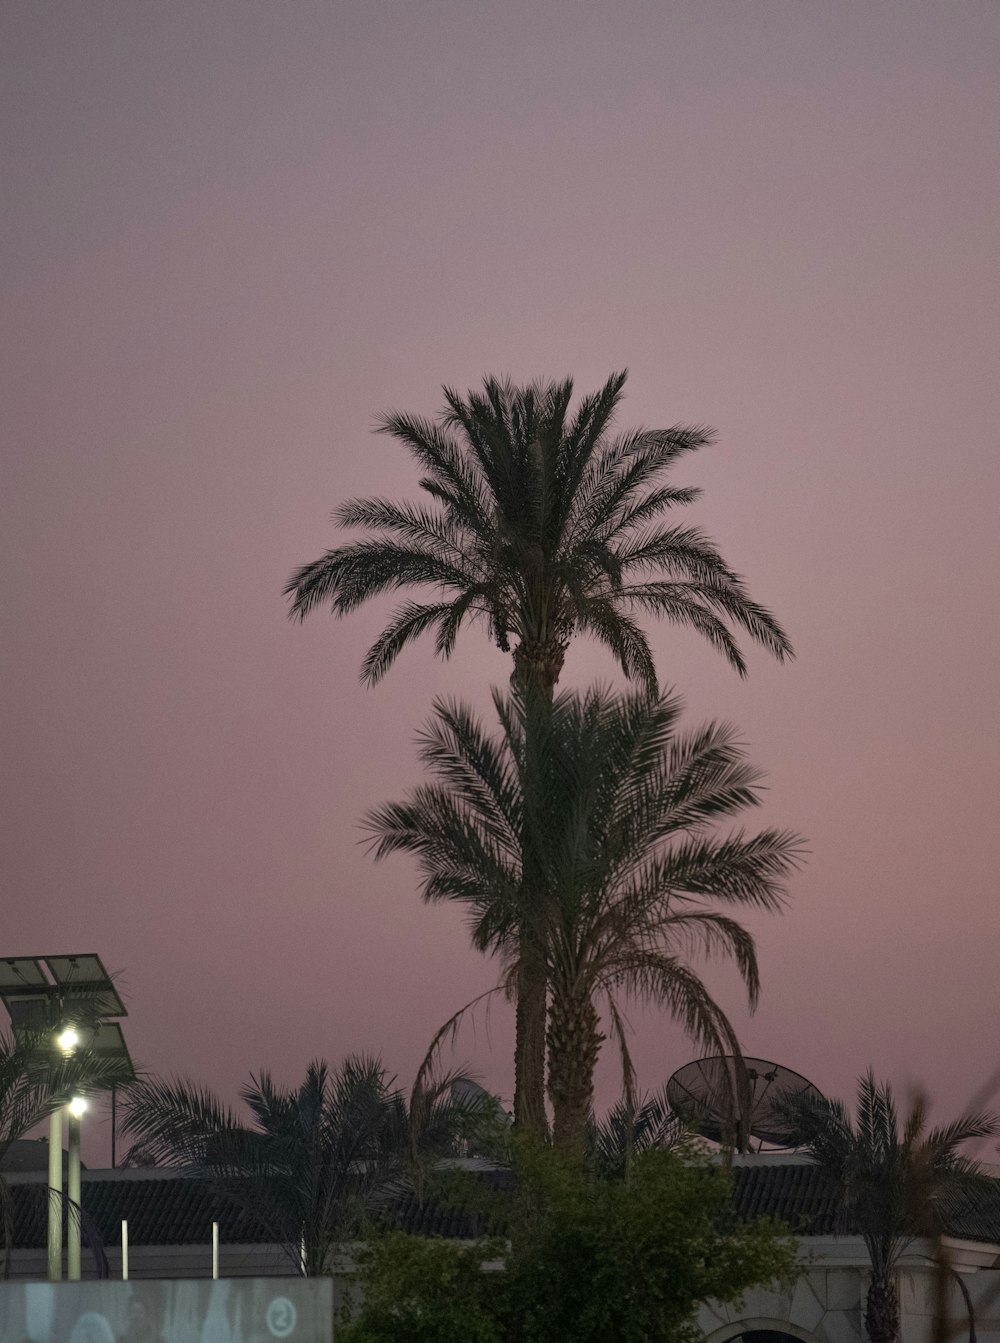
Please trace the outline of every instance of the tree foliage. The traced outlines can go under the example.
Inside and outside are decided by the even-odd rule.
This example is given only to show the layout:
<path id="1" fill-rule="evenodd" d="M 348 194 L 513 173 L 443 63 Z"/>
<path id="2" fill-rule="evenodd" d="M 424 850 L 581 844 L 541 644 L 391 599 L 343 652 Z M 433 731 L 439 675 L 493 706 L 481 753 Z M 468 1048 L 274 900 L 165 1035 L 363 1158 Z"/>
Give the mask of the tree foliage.
<path id="1" fill-rule="evenodd" d="M 795 1246 L 770 1222 L 737 1223 L 730 1212 L 728 1175 L 721 1169 L 672 1152 L 650 1151 L 636 1156 L 629 1179 L 610 1179 L 582 1173 L 549 1151 L 521 1152 L 517 1192 L 508 1211 L 509 1246 L 498 1269 L 496 1240 L 463 1245 L 395 1234 L 370 1248 L 360 1267 L 365 1302 L 354 1321 L 337 1335 L 345 1343 L 457 1343 L 465 1338 L 484 1343 L 697 1343 L 694 1313 L 702 1301 L 736 1302 L 747 1288 L 789 1277 L 794 1273 Z"/>
<path id="2" fill-rule="evenodd" d="M 206 1175 L 213 1179 L 221 1196 L 250 1211 L 305 1275 L 329 1273 L 338 1247 L 359 1231 L 372 1201 L 404 1173 L 419 1180 L 424 1161 L 448 1154 L 465 1126 L 474 1118 L 477 1101 L 453 1101 L 452 1086 L 460 1074 L 427 1080 L 406 1099 L 376 1058 L 351 1055 L 334 1071 L 324 1061 L 312 1062 L 298 1088 L 280 1087 L 267 1071 L 252 1077 L 240 1094 L 252 1117 L 250 1125 L 204 1088 L 181 1080 L 144 1079 L 129 1090 L 124 1103 L 124 1126 L 135 1140 L 126 1162 L 169 1166 Z"/>
<path id="3" fill-rule="evenodd" d="M 504 1252 L 504 1244 L 491 1240 L 462 1243 L 435 1237 L 422 1237 L 394 1231 L 373 1239 L 358 1255 L 359 1281 L 365 1301 L 354 1318 L 336 1329 L 338 1343 L 503 1343 L 503 1293 L 492 1265 Z"/>

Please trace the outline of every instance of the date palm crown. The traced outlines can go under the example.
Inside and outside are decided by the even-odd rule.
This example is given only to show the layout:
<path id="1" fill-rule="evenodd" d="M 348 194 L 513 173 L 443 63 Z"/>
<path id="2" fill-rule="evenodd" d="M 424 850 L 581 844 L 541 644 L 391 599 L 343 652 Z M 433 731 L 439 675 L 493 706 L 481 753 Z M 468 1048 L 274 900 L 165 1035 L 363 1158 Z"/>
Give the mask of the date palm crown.
<path id="1" fill-rule="evenodd" d="M 425 631 L 434 629 L 437 653 L 449 657 L 463 624 L 482 621 L 498 648 L 514 651 L 514 679 L 555 686 L 569 639 L 587 632 L 611 650 L 627 676 L 655 689 L 656 676 L 648 640 L 634 616 L 644 612 L 694 628 L 722 652 L 742 676 L 747 667 L 730 627 L 734 622 L 781 660 L 792 655 L 791 644 L 773 616 L 749 597 L 741 577 L 727 566 L 712 541 L 697 528 L 663 523 L 667 510 L 694 501 L 701 491 L 668 483 L 666 474 L 680 457 L 712 442 L 712 430 L 698 426 L 611 433 L 627 374 L 616 373 L 571 414 L 572 380 L 519 387 L 491 376 L 465 397 L 445 387 L 445 410 L 436 422 L 396 411 L 383 416 L 378 429 L 404 443 L 421 468 L 422 504 L 375 498 L 346 501 L 332 515 L 340 527 L 364 529 L 366 538 L 337 547 L 296 570 L 286 586 L 293 616 L 301 618 L 322 604 L 342 616 L 377 595 L 403 589 L 427 589 L 432 594 L 399 605 L 363 661 L 362 680 L 377 683 L 406 645 Z"/>

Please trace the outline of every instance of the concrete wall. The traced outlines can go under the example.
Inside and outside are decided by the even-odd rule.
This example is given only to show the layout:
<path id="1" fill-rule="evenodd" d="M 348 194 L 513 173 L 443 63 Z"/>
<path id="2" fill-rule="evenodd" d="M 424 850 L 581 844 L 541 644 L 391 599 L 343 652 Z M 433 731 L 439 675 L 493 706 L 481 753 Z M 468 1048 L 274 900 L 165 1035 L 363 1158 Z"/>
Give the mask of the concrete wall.
<path id="1" fill-rule="evenodd" d="M 710 1304 L 699 1311 L 698 1322 L 708 1343 L 724 1343 L 749 1330 L 772 1330 L 786 1333 L 803 1343 L 866 1343 L 863 1315 L 868 1284 L 867 1259 L 859 1239 L 829 1237 L 803 1242 L 803 1273 L 789 1289 L 750 1291 L 738 1307 Z M 945 1303 L 946 1317 L 944 1330 L 936 1324 L 937 1288 L 933 1257 L 928 1247 L 917 1243 L 904 1259 L 898 1276 L 903 1343 L 968 1343 L 969 1319 L 964 1296 L 957 1284 L 949 1280 Z M 995 1247 L 956 1242 L 950 1248 L 951 1259 L 972 1301 L 977 1343 L 1000 1343 L 1000 1268 Z"/>
<path id="2" fill-rule="evenodd" d="M 940 1330 L 935 1330 L 937 1286 L 931 1271 L 911 1270 L 902 1272 L 900 1286 L 901 1307 L 905 1323 L 905 1343 L 945 1343 L 945 1339 L 958 1343 L 967 1343 L 969 1336 L 968 1310 L 961 1291 L 953 1280 L 947 1283 L 946 1306 L 947 1331 L 943 1338 Z M 978 1343 L 1000 1343 L 1000 1269 L 988 1268 L 962 1274 L 962 1281 L 971 1300 Z"/>
<path id="3" fill-rule="evenodd" d="M 698 1323 L 706 1335 L 707 1343 L 722 1343 L 747 1330 L 775 1330 L 788 1333 L 805 1343 L 862 1343 L 865 1338 L 863 1323 L 863 1299 L 866 1286 L 862 1273 L 854 1268 L 825 1268 L 809 1267 L 791 1288 L 779 1291 L 756 1289 L 746 1294 L 740 1307 L 704 1306 L 699 1314 Z"/>

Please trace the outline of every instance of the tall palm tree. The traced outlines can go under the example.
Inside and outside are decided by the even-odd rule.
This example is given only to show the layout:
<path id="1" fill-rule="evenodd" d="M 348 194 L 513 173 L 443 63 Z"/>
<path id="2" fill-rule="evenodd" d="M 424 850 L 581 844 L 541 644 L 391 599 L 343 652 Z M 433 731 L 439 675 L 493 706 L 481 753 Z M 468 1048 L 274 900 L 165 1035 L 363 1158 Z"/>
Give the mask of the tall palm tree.
<path id="1" fill-rule="evenodd" d="M 250 1126 L 205 1089 L 183 1081 L 144 1080 L 128 1090 L 124 1126 L 135 1138 L 127 1163 L 163 1165 L 208 1174 L 226 1199 L 250 1210 L 307 1277 L 329 1273 L 338 1247 L 356 1231 L 370 1202 L 424 1157 L 449 1154 L 457 1132 L 472 1110 L 450 1099 L 455 1075 L 427 1082 L 406 1100 L 376 1058 L 351 1055 L 333 1072 L 323 1060 L 311 1063 L 299 1088 L 279 1087 L 267 1071 L 251 1077 L 240 1093 L 253 1118 Z"/>
<path id="2" fill-rule="evenodd" d="M 298 619 L 323 604 L 342 616 L 376 595 L 403 589 L 423 589 L 425 597 L 399 605 L 363 661 L 362 681 L 376 683 L 409 641 L 434 628 L 438 655 L 451 656 L 460 627 L 479 620 L 500 649 L 513 651 L 513 683 L 551 701 L 569 641 L 576 633 L 588 633 L 609 648 L 628 677 L 656 690 L 656 675 L 648 640 L 634 615 L 646 612 L 698 630 L 744 675 L 747 667 L 730 627 L 739 625 L 780 660 L 793 653 L 786 635 L 772 615 L 749 597 L 742 579 L 726 565 L 711 540 L 696 528 L 663 524 L 668 509 L 694 501 L 699 490 L 667 484 L 666 475 L 678 458 L 711 442 L 712 432 L 699 426 L 611 433 L 627 374 L 614 374 L 571 413 L 572 380 L 517 387 L 491 376 L 464 398 L 446 386 L 444 411 L 436 422 L 395 411 L 383 417 L 378 428 L 404 444 L 423 472 L 419 487 L 429 499 L 422 505 L 376 498 L 348 501 L 334 512 L 335 523 L 367 532 L 364 539 L 337 547 L 295 571 L 285 588 Z M 544 1127 L 544 1033 L 546 989 L 539 951 L 527 926 L 521 929 L 516 998 L 515 1123 L 536 1132 Z M 523 877 L 530 888 L 537 880 L 526 861 Z"/>
<path id="3" fill-rule="evenodd" d="M 865 1328 L 871 1343 L 900 1343 L 900 1322 L 897 1271 L 900 1257 L 916 1236 L 939 1236 L 946 1225 L 947 1212 L 964 1196 L 993 1185 L 977 1163 L 958 1152 L 963 1142 L 996 1134 L 1000 1120 L 985 1111 L 965 1114 L 946 1126 L 928 1129 L 925 1101 L 918 1099 L 901 1122 L 890 1085 L 877 1083 L 870 1069 L 859 1081 L 855 1121 L 841 1101 L 798 1096 L 786 1103 L 797 1142 L 827 1174 L 841 1193 L 846 1231 L 852 1224 L 862 1236 L 872 1265 L 865 1314 Z"/>
<path id="4" fill-rule="evenodd" d="M 366 819 L 377 858 L 401 850 L 418 855 L 425 899 L 456 899 L 468 907 L 474 943 L 515 967 L 525 921 L 530 919 L 551 992 L 547 1031 L 548 1079 L 556 1142 L 579 1154 L 584 1148 L 593 1099 L 593 1074 L 601 1044 L 599 1004 L 606 1003 L 612 1028 L 624 1049 L 618 995 L 649 1001 L 668 1010 L 698 1043 L 730 1053 L 737 1048 L 732 1028 L 689 961 L 692 950 L 732 957 L 754 1005 L 760 988 L 753 939 L 724 909 L 738 905 L 774 910 L 780 906 L 783 879 L 795 861 L 797 839 L 783 832 L 717 834 L 715 824 L 759 802 L 758 778 L 727 727 L 711 725 L 689 735 L 678 732 L 679 700 L 640 691 L 618 696 L 598 687 L 582 695 L 564 691 L 535 723 L 532 697 L 494 695 L 502 730 L 499 740 L 486 735 L 468 708 L 441 702 L 421 738 L 421 756 L 437 781 L 417 788 L 408 801 L 379 808 Z M 529 858 L 540 881 L 525 912 L 524 865 Z"/>

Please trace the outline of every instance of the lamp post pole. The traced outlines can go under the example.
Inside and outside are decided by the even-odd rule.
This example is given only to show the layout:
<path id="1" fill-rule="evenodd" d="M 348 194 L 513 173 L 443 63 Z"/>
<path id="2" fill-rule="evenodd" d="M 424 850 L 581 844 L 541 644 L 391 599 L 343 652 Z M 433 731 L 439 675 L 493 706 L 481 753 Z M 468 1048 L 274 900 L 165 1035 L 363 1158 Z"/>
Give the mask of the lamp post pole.
<path id="1" fill-rule="evenodd" d="M 48 1234 L 47 1239 L 48 1261 L 48 1280 L 60 1281 L 62 1277 L 62 1108 L 50 1115 L 48 1159 Z"/>
<path id="2" fill-rule="evenodd" d="M 62 1106 L 50 1116 L 48 1163 L 48 1277 L 50 1281 L 62 1281 L 63 1170 L 62 1165 Z M 72 1056 L 80 1041 L 78 1032 L 72 1023 L 64 1026 L 55 1039 L 55 1043 L 65 1059 Z M 79 1200 L 79 1128 L 77 1123 L 76 1135 L 77 1143 L 77 1165 L 76 1170 L 77 1196 Z M 77 1224 L 77 1246 L 79 1246 L 79 1224 Z M 69 1179 L 73 1178 L 71 1157 Z"/>
<path id="3" fill-rule="evenodd" d="M 68 1160 L 67 1183 L 68 1205 L 67 1236 L 67 1278 L 71 1281 L 79 1281 L 81 1277 L 81 1169 L 80 1146 L 80 1119 L 86 1107 L 86 1101 L 81 1098 L 73 1098 L 68 1107 Z"/>

